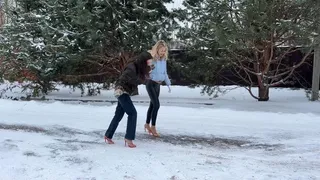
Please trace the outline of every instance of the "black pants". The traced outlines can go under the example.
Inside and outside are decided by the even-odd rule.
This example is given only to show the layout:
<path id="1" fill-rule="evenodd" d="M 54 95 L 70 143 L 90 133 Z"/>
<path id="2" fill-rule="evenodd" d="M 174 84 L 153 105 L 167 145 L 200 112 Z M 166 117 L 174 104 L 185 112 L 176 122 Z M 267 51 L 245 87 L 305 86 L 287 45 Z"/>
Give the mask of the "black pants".
<path id="1" fill-rule="evenodd" d="M 150 124 L 150 120 L 152 119 L 152 125 L 155 126 L 156 124 L 156 122 L 158 111 L 160 107 L 159 97 L 160 91 L 160 84 L 151 80 L 148 80 L 146 83 L 146 89 L 148 93 L 150 100 L 150 104 L 147 113 L 146 123 L 149 124 Z"/>
<path id="2" fill-rule="evenodd" d="M 129 95 L 127 94 L 122 94 L 118 99 L 118 103 L 116 109 L 115 114 L 110 124 L 108 129 L 105 134 L 105 136 L 111 139 L 112 139 L 113 136 L 117 128 L 119 123 L 122 119 L 125 113 L 128 115 L 127 126 L 125 138 L 129 140 L 133 140 L 135 139 L 136 129 L 137 116 L 137 112 Z"/>

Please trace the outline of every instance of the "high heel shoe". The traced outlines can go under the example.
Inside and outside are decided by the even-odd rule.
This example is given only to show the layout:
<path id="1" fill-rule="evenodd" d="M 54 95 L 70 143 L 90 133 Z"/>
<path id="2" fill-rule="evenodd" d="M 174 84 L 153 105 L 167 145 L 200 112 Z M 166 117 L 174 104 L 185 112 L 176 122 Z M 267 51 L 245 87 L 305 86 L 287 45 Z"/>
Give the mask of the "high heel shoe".
<path id="1" fill-rule="evenodd" d="M 160 137 L 160 136 L 157 132 L 155 126 L 151 126 L 150 130 L 151 130 L 152 135 L 155 137 Z"/>
<path id="2" fill-rule="evenodd" d="M 136 146 L 137 145 L 133 144 L 132 140 L 125 139 L 124 142 L 125 140 L 125 147 L 128 143 L 128 147 L 131 148 L 135 148 Z"/>
<path id="3" fill-rule="evenodd" d="M 104 136 L 105 142 L 108 144 L 113 144 L 115 143 L 111 140 L 113 139 L 107 138 L 109 137 Z"/>
<path id="4" fill-rule="evenodd" d="M 152 134 L 152 132 L 149 124 L 146 123 L 144 126 L 145 132 L 149 131 L 148 132 L 151 136 Z"/>

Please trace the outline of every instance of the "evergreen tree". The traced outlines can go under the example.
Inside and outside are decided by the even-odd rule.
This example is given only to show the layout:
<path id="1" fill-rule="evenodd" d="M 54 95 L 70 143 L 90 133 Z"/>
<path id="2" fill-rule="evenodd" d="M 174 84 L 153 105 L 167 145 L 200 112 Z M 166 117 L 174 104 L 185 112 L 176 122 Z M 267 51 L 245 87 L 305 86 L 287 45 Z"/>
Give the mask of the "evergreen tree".
<path id="1" fill-rule="evenodd" d="M 191 26 L 184 28 L 181 34 L 188 37 L 189 43 L 195 50 L 205 49 L 207 53 L 203 57 L 206 61 L 215 62 L 225 59 L 229 69 L 232 68 L 242 80 L 246 82 L 249 91 L 252 96 L 261 101 L 267 101 L 269 98 L 269 87 L 275 86 L 285 82 L 291 77 L 295 70 L 305 62 L 306 58 L 310 56 L 314 47 L 318 44 L 319 19 L 320 7 L 319 1 L 307 0 L 294 1 L 290 0 L 224 0 L 216 1 L 206 0 L 202 1 L 194 0 L 187 0 L 183 2 L 187 9 L 181 13 L 183 18 L 191 23 Z M 301 61 L 295 62 L 283 62 L 290 53 L 303 50 L 304 54 Z M 259 90 L 257 97 L 251 91 L 251 86 L 258 86 Z M 222 49 L 217 57 L 215 51 L 216 47 Z M 277 50 L 282 46 L 288 46 L 284 51 Z"/>
<path id="2" fill-rule="evenodd" d="M 159 38 L 167 40 L 170 33 L 170 29 L 174 23 L 173 19 L 163 4 L 172 0 L 134 0 L 130 1 L 124 0 L 114 0 L 110 1 L 96 0 L 37 0 L 33 1 L 27 0 L 17 0 L 17 7 L 14 7 L 9 14 L 12 22 L 2 27 L 1 34 L 4 41 L 1 45 L 1 54 L 7 57 L 5 62 L 8 64 L 19 64 L 20 67 L 26 68 L 36 76 L 36 86 L 40 86 L 43 92 L 46 93 L 52 88 L 50 82 L 58 80 L 65 79 L 66 75 L 74 75 L 74 77 L 78 77 L 74 83 L 86 81 L 85 77 L 98 75 L 103 76 L 107 79 L 117 75 L 123 67 L 124 57 L 128 59 L 132 52 L 149 49 Z"/>
<path id="3" fill-rule="evenodd" d="M 170 40 L 170 36 L 176 24 L 174 23 L 172 15 L 168 11 L 164 3 L 169 3 L 173 0 L 134 0 L 132 1 L 125 1 L 126 11 L 124 11 L 125 15 L 125 21 L 127 25 L 124 27 L 124 31 L 128 33 L 123 34 L 123 42 L 127 47 L 139 50 L 143 49 L 147 49 L 151 47 L 154 43 L 160 39 L 166 40 Z"/>
<path id="4" fill-rule="evenodd" d="M 170 35 L 170 31 L 175 23 L 171 15 L 163 4 L 172 0 L 139 0 L 127 1 L 123 0 L 121 1 L 89 1 L 78 5 L 78 11 L 72 11 L 75 12 L 82 11 L 73 15 L 71 11 L 67 16 L 70 16 L 72 27 L 76 27 L 80 26 L 82 31 L 78 44 L 81 50 L 78 55 L 83 57 L 78 57 L 75 59 L 82 59 L 82 61 L 78 61 L 78 65 L 74 65 L 72 71 L 68 71 L 74 76 L 68 76 L 68 81 L 73 81 L 84 80 L 93 77 L 105 77 L 111 81 L 118 76 L 125 64 L 135 52 L 149 49 L 159 38 L 167 40 Z M 84 68 L 84 66 L 91 66 L 92 68 Z"/>
<path id="5" fill-rule="evenodd" d="M 4 42 L 1 45 L 1 55 L 6 57 L 5 63 L 9 66 L 13 67 L 13 74 L 26 69 L 34 76 L 34 84 L 30 84 L 35 90 L 35 95 L 39 93 L 39 88 L 44 93 L 46 93 L 53 88 L 50 82 L 57 76 L 57 64 L 65 59 L 65 54 L 69 41 L 63 33 L 47 25 L 50 20 L 50 12 L 48 6 L 44 2 L 39 0 L 35 1 L 17 0 L 17 7 L 8 12 L 8 16 L 10 17 L 10 23 L 3 26 L 1 33 Z"/>

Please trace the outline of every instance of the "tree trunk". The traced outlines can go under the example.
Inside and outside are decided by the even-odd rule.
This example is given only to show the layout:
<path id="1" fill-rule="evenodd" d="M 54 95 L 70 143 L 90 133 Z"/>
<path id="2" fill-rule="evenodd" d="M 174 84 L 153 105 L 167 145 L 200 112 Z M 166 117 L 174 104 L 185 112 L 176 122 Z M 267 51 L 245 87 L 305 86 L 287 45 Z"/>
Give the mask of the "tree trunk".
<path id="1" fill-rule="evenodd" d="M 259 86 L 258 89 L 259 93 L 258 91 L 258 99 L 259 97 L 258 101 L 268 101 L 269 99 L 269 87 L 265 86 Z"/>
<path id="2" fill-rule="evenodd" d="M 258 72 L 261 73 L 259 77 L 258 75 L 259 84 L 258 95 L 258 101 L 268 101 L 269 99 L 269 86 L 266 85 L 269 84 L 269 80 L 265 77 L 265 74 L 268 74 L 270 69 L 270 63 L 271 57 L 273 54 L 272 47 L 270 44 L 266 46 L 263 52 L 261 60 L 263 62 L 260 62 L 258 68 Z"/>

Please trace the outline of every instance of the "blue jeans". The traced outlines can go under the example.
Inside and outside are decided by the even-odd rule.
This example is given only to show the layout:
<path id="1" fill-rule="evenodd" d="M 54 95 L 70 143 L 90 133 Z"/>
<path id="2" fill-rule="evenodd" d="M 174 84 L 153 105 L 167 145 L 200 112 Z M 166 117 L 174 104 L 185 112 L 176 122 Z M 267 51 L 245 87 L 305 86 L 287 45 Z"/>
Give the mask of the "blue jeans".
<path id="1" fill-rule="evenodd" d="M 137 116 L 137 112 L 129 95 L 127 94 L 122 94 L 122 95 L 118 97 L 118 103 L 116 109 L 115 114 L 110 124 L 108 129 L 105 134 L 105 136 L 111 139 L 112 139 L 113 136 L 117 128 L 119 123 L 122 119 L 125 113 L 128 115 L 127 126 L 125 138 L 129 140 L 134 140 L 135 138 L 136 130 Z"/>

